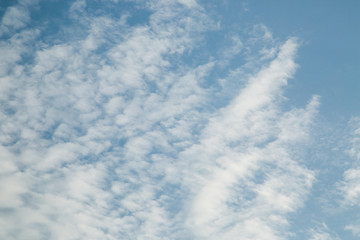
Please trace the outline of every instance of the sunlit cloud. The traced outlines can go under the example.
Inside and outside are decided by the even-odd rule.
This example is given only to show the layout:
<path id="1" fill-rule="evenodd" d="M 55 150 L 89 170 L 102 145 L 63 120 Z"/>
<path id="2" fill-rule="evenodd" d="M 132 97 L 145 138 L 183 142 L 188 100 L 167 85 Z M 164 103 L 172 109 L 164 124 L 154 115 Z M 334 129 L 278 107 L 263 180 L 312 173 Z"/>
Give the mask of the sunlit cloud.
<path id="1" fill-rule="evenodd" d="M 291 36 L 283 40 L 276 39 L 266 24 L 256 24 L 241 33 L 229 32 L 224 45 L 208 50 L 209 34 L 224 28 L 214 14 L 208 13 L 200 2 L 190 0 L 168 1 L 128 1 L 90 2 L 79 0 L 62 5 L 65 20 L 56 19 L 52 22 L 35 22 L 31 13 L 42 7 L 42 1 L 21 1 L 7 8 L 1 20 L 0 65 L 0 165 L 0 239 L 275 239 L 290 239 L 294 237 L 292 215 L 305 208 L 317 176 L 316 170 L 309 168 L 301 158 L 310 139 L 319 111 L 320 97 L 314 94 L 303 107 L 285 107 L 286 98 L 284 93 L 299 67 L 296 62 L 301 40 Z M 360 185 L 358 168 L 351 168 L 344 173 L 344 179 L 339 190 L 343 192 L 345 201 L 351 205 L 359 205 Z M 304 229 L 312 240 L 336 239 L 326 225 L 321 229 Z M 358 234 L 358 227 L 349 224 L 346 228 Z M 350 151 L 352 155 L 358 156 L 355 142 Z"/>

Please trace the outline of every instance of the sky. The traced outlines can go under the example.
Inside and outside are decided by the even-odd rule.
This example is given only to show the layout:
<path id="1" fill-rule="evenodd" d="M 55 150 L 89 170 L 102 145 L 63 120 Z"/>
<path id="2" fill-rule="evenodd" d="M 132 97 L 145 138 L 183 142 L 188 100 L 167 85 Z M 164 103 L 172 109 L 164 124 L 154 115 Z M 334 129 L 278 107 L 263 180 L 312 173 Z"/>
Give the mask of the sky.
<path id="1" fill-rule="evenodd" d="M 0 7 L 0 239 L 15 240 L 139 239 L 200 240 L 354 240 L 360 238 L 360 125 L 360 56 L 360 0 L 341 1 L 329 0 L 312 1 L 162 0 L 2 0 Z"/>

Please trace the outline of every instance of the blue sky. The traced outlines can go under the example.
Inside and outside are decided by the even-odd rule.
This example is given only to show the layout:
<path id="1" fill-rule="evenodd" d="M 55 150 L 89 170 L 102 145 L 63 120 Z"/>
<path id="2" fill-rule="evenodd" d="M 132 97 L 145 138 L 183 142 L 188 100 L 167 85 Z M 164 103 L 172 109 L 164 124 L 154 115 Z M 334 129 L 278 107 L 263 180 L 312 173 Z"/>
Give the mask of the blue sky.
<path id="1" fill-rule="evenodd" d="M 270 1 L 122 0 L 67 1 L 16 0 L 0 2 L 0 239 L 191 239 L 321 240 L 358 239 L 360 235 L 360 127 L 359 94 L 360 58 L 359 1 Z"/>

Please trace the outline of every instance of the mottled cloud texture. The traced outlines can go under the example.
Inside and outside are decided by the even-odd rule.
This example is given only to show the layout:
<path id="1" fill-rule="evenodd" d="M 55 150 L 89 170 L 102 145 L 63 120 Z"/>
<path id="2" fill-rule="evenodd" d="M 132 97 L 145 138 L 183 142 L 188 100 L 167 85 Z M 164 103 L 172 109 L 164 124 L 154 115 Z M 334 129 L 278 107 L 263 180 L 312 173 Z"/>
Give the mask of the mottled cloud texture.
<path id="1" fill-rule="evenodd" d="M 223 29 L 221 23 L 198 3 L 192 0 L 172 1 L 116 1 L 101 3 L 102 8 L 81 0 L 68 3 L 63 12 L 68 20 L 56 24 L 56 31 L 50 29 L 52 24 L 31 18 L 30 12 L 42 7 L 42 1 L 22 1 L 7 8 L 1 20 L 0 65 L 0 193 L 0 239 L 212 239 L 271 240 L 296 239 L 291 216 L 305 207 L 317 175 L 315 170 L 307 167 L 302 153 L 307 145 L 318 113 L 319 97 L 315 95 L 302 107 L 285 107 L 284 91 L 298 67 L 295 61 L 300 42 L 292 36 L 283 41 L 275 40 L 268 28 L 260 24 L 243 34 L 228 33 L 226 45 L 217 47 L 216 54 L 206 51 L 207 34 Z M 343 193 L 346 204 L 360 206 L 360 168 L 352 168 L 343 173 L 344 178 L 338 185 L 338 191 Z M 321 228 L 303 229 L 311 240 L 335 239 L 324 223 Z M 350 153 L 358 159 L 359 130 L 357 128 Z M 345 227 L 359 236 L 360 224 L 353 223 Z M 134 24 L 137 11 L 144 17 Z M 244 59 L 241 64 L 235 61 L 239 58 Z M 112 9 L 120 9 L 115 15 Z"/>

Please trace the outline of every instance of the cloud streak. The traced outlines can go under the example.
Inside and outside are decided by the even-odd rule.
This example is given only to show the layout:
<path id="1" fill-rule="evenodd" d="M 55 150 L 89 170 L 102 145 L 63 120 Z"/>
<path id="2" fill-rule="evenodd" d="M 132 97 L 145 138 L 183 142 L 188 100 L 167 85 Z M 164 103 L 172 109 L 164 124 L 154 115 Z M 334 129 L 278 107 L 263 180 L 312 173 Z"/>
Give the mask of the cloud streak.
<path id="1" fill-rule="evenodd" d="M 233 239 L 237 237 L 244 239 L 286 239 L 282 231 L 287 224 L 286 215 L 301 207 L 314 178 L 313 173 L 300 165 L 291 157 L 291 146 L 298 144 L 306 139 L 306 133 L 318 106 L 318 97 L 313 97 L 306 109 L 284 112 L 280 111 L 278 104 L 281 97 L 281 90 L 293 73 L 296 67 L 293 60 L 297 45 L 295 39 L 289 39 L 281 48 L 276 58 L 252 77 L 234 100 L 225 108 L 221 110 L 219 115 L 211 119 L 205 128 L 200 143 L 185 151 L 185 158 L 192 158 L 191 169 L 197 169 L 197 174 L 191 184 L 200 186 L 190 187 L 196 192 L 190 212 L 189 226 L 192 226 L 201 239 Z M 260 233 L 257 229 L 264 229 Z"/>
<path id="2" fill-rule="evenodd" d="M 341 197 L 341 203 L 343 208 L 352 208 L 355 214 L 357 212 L 354 208 L 360 205 L 360 183 L 359 172 L 360 174 L 359 163 L 360 155 L 359 146 L 360 140 L 359 135 L 360 131 L 359 124 L 359 119 L 354 117 L 349 121 L 350 131 L 351 131 L 350 135 L 347 139 L 347 146 L 346 153 L 350 156 L 351 160 L 350 165 L 351 167 L 345 170 L 343 174 L 343 179 L 338 182 L 338 192 Z M 351 232 L 356 237 L 360 236 L 360 225 L 358 221 L 352 221 L 345 223 L 347 224 L 344 229 Z"/>

